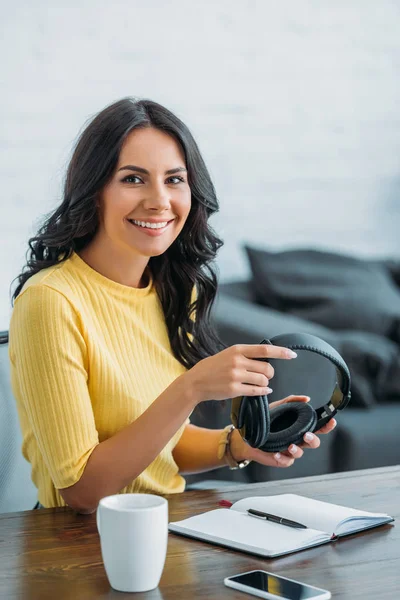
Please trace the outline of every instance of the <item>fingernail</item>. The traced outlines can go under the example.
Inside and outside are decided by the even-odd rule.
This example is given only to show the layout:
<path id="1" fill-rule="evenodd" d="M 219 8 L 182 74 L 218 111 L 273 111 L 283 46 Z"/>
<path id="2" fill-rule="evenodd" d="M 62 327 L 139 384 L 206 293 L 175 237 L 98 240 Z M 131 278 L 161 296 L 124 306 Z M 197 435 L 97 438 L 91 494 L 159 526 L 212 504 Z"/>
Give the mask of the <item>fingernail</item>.
<path id="1" fill-rule="evenodd" d="M 298 448 L 297 447 L 294 443 L 289 449 L 290 453 L 294 454 L 296 453 Z"/>
<path id="2" fill-rule="evenodd" d="M 310 441 L 314 439 L 314 435 L 312 433 L 308 432 L 304 435 L 306 441 Z"/>
<path id="3" fill-rule="evenodd" d="M 331 419 L 334 424 L 335 428 L 337 424 L 337 423 L 336 419 L 333 418 Z"/>
<path id="4" fill-rule="evenodd" d="M 288 358 L 296 358 L 297 356 L 297 354 L 291 350 L 287 350 L 286 353 Z"/>
<path id="5" fill-rule="evenodd" d="M 267 387 L 266 390 L 267 390 L 267 394 L 269 394 L 273 392 L 273 389 L 269 387 Z"/>
<path id="6" fill-rule="evenodd" d="M 304 396 L 307 398 L 306 402 L 310 402 L 311 398 L 308 396 Z"/>
<path id="7" fill-rule="evenodd" d="M 280 454 L 279 452 L 275 454 L 274 457 L 275 459 L 279 461 L 281 458 L 281 452 Z"/>

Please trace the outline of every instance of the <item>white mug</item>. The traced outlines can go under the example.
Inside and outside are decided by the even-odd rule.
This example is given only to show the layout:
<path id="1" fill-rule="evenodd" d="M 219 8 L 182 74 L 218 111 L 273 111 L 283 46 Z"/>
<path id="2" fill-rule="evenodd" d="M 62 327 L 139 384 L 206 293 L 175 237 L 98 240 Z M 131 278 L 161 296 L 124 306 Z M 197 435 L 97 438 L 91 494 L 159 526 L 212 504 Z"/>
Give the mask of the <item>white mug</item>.
<path id="1" fill-rule="evenodd" d="M 139 592 L 148 591 L 158 586 L 163 570 L 166 558 L 168 538 L 168 503 L 166 499 L 156 495 L 135 493 L 133 494 L 119 494 L 106 497 L 100 500 L 96 515 L 98 532 L 100 536 L 101 550 L 105 570 L 111 586 L 116 590 L 124 592 Z"/>

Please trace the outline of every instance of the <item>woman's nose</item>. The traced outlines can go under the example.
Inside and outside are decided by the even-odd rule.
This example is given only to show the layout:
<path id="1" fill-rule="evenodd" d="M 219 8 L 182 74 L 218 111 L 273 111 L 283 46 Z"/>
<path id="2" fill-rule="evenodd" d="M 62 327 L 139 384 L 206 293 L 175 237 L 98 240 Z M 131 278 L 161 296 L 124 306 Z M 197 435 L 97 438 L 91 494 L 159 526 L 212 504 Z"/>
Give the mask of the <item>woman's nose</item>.
<path id="1" fill-rule="evenodd" d="M 168 209 L 170 206 L 171 198 L 169 190 L 163 187 L 159 186 L 154 186 L 149 192 L 147 197 L 144 202 L 146 208 L 151 209 L 155 209 L 159 210 L 164 209 Z"/>

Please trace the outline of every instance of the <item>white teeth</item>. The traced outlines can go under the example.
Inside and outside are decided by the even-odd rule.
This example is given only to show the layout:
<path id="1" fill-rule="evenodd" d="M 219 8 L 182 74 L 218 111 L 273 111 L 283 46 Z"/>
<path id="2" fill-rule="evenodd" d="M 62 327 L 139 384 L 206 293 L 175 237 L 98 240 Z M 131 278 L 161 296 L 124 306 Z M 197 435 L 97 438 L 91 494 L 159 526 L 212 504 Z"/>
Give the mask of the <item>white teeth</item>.
<path id="1" fill-rule="evenodd" d="M 156 223 L 145 222 L 134 220 L 130 220 L 135 224 L 140 226 L 142 227 L 154 229 L 160 229 L 164 227 L 168 224 L 168 221 L 164 222 Z"/>

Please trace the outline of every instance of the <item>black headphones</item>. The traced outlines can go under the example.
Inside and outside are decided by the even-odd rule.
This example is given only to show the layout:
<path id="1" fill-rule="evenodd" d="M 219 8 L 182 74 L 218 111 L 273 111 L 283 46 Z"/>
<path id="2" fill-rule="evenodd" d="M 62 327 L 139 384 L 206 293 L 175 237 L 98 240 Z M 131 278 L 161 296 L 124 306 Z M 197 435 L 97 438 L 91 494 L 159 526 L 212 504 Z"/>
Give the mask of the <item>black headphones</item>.
<path id="1" fill-rule="evenodd" d="M 273 392 L 267 396 L 245 396 L 232 399 L 231 420 L 249 445 L 267 452 L 275 452 L 285 450 L 292 444 L 302 443 L 305 432 L 318 430 L 332 418 L 338 410 L 344 410 L 351 398 L 350 385 L 351 381 L 349 369 L 340 354 L 325 341 L 315 336 L 303 333 L 277 335 L 270 340 L 263 340 L 260 344 L 272 344 L 289 348 L 297 352 L 297 358 L 291 360 L 277 359 L 256 359 L 271 363 L 275 372 L 272 382 Z M 270 401 L 281 399 L 293 394 L 310 396 L 311 403 L 295 402 L 286 403 L 270 410 L 268 405 Z M 314 399 L 321 407 L 314 409 L 311 405 Z"/>

